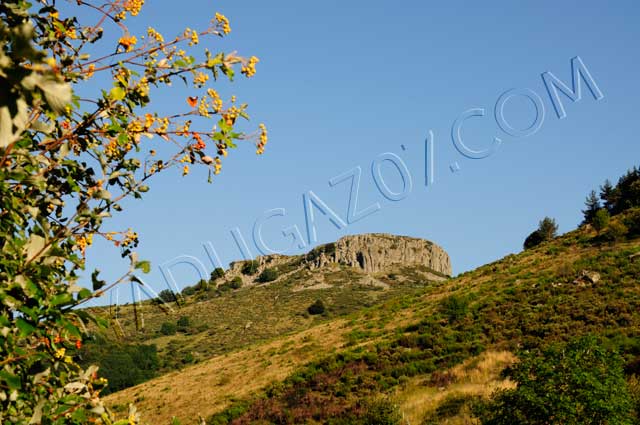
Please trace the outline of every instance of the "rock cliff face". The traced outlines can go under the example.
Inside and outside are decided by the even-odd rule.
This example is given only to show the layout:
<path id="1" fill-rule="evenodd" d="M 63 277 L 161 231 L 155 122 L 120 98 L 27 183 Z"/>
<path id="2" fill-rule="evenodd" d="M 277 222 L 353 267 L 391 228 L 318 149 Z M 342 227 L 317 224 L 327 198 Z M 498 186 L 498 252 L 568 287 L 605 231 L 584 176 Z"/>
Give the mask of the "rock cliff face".
<path id="1" fill-rule="evenodd" d="M 275 268 L 289 272 L 302 269 L 318 270 L 333 265 L 344 265 L 358 268 L 367 273 L 376 273 L 393 266 L 423 266 L 443 275 L 450 276 L 452 272 L 449 256 L 441 247 L 427 240 L 396 235 L 371 233 L 359 235 L 346 236 L 333 243 L 318 246 L 306 254 L 298 256 L 274 255 L 260 256 L 251 261 L 256 269 L 251 273 L 243 273 L 243 269 L 250 261 L 239 261 L 231 263 L 226 275 L 228 279 L 238 276 L 242 281 L 243 285 L 251 285 L 256 283 L 255 277 L 267 268 Z"/>
<path id="2" fill-rule="evenodd" d="M 317 247 L 305 256 L 305 261 L 312 269 L 319 268 L 331 263 L 336 263 L 360 268 L 369 273 L 377 272 L 394 265 L 423 265 L 437 272 L 450 276 L 452 272 L 449 256 L 441 247 L 427 240 L 387 234 L 363 234 L 343 237 L 336 242 Z"/>

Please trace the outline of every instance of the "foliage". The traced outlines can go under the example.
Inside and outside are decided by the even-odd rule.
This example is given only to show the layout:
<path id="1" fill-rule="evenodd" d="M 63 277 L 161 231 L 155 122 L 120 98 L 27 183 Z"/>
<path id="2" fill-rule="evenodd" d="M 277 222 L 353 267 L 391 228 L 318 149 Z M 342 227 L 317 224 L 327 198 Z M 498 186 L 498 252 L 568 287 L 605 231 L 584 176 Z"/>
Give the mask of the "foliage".
<path id="1" fill-rule="evenodd" d="M 238 289 L 242 287 L 242 279 L 240 276 L 236 276 L 231 280 L 230 285 L 230 287 L 233 289 Z"/>
<path id="2" fill-rule="evenodd" d="M 468 314 L 469 310 L 468 306 L 470 301 L 467 298 L 455 295 L 452 295 L 442 300 L 440 306 L 441 311 L 450 323 L 453 323 L 462 319 Z"/>
<path id="3" fill-rule="evenodd" d="M 540 221 L 537 229 L 533 232 L 525 239 L 524 246 L 525 249 L 529 249 L 534 247 L 546 241 L 548 241 L 556 237 L 557 235 L 558 226 L 553 218 L 546 217 Z"/>
<path id="4" fill-rule="evenodd" d="M 210 279 L 211 282 L 215 282 L 218 279 L 222 277 L 224 277 L 225 272 L 223 268 L 219 267 L 217 267 L 211 272 Z"/>
<path id="5" fill-rule="evenodd" d="M 610 219 L 610 215 L 607 210 L 602 208 L 596 211 L 595 215 L 593 217 L 591 222 L 594 228 L 598 233 L 608 226 Z"/>
<path id="6" fill-rule="evenodd" d="M 368 402 L 365 406 L 366 411 L 362 423 L 365 425 L 399 425 L 403 423 L 401 415 L 397 406 L 392 403 L 389 399 L 377 399 Z"/>
<path id="7" fill-rule="evenodd" d="M 259 262 L 255 260 L 249 260 L 251 261 L 246 261 L 243 265 L 241 269 L 241 273 L 245 275 L 254 275 L 258 270 L 259 266 Z"/>
<path id="8" fill-rule="evenodd" d="M 635 237 L 640 236 L 640 208 L 634 208 L 627 211 L 623 220 L 623 222 L 628 229 L 628 237 Z"/>
<path id="9" fill-rule="evenodd" d="M 323 301 L 319 299 L 312 304 L 307 308 L 308 313 L 312 315 L 316 315 L 323 314 L 325 311 L 325 307 Z"/>
<path id="10" fill-rule="evenodd" d="M 176 323 L 177 331 L 182 332 L 186 332 L 190 327 L 190 320 L 188 316 L 181 316 L 177 321 Z"/>
<path id="11" fill-rule="evenodd" d="M 172 290 L 168 289 L 164 289 L 158 293 L 158 300 L 166 303 L 175 302 L 176 300 L 176 296 L 174 292 Z"/>
<path id="12" fill-rule="evenodd" d="M 262 283 L 265 283 L 273 281 L 277 279 L 278 277 L 278 273 L 276 269 L 272 268 L 266 268 L 266 269 L 262 271 L 260 275 L 258 277 L 258 281 Z"/>
<path id="13" fill-rule="evenodd" d="M 582 211 L 584 217 L 583 224 L 591 223 L 595 217 L 598 211 L 602 208 L 599 197 L 593 189 L 585 200 L 586 209 Z"/>
<path id="14" fill-rule="evenodd" d="M 109 382 L 102 394 L 113 392 L 138 384 L 154 377 L 159 367 L 156 345 L 114 343 L 99 337 L 88 341 L 86 345 L 80 352 L 80 364 L 87 367 L 93 364 L 100 366 L 101 375 Z"/>
<path id="15" fill-rule="evenodd" d="M 238 118 L 248 118 L 245 104 L 237 104 L 234 97 L 226 103 L 206 81 L 224 76 L 232 80 L 238 67 L 247 78 L 254 74 L 257 59 L 199 49 L 201 37 L 224 36 L 231 31 L 227 18 L 217 13 L 210 26 L 201 32 L 189 29 L 167 41 L 152 27 L 139 39 L 125 26 L 125 20 L 139 14 L 143 1 L 111 0 L 98 5 L 82 0 L 68 4 L 74 16 L 66 17 L 53 0 L 45 0 L 32 4 L 22 0 L 8 0 L 0 3 L 0 238 L 0 356 L 3 367 L 0 373 L 0 421 L 21 424 L 31 423 L 72 424 L 98 420 L 108 424 L 115 420 L 98 398 L 107 381 L 98 377 L 96 366 L 82 368 L 71 353 L 84 342 L 88 321 L 95 320 L 88 311 L 75 308 L 122 282 L 139 282 L 134 273 L 150 271 L 150 264 L 137 258 L 138 235 L 131 229 L 104 231 L 103 222 L 122 210 L 125 198 L 140 198 L 148 190 L 147 181 L 158 172 L 180 167 L 181 175 L 189 174 L 189 164 L 199 164 L 207 168 L 210 180 L 220 172 L 223 157 L 242 140 L 252 140 L 261 154 L 268 137 L 264 126 L 248 136 L 238 130 Z M 98 269 L 91 273 L 93 289 L 77 286 L 78 274 L 85 266 L 85 253 L 96 237 L 113 244 L 132 265 L 121 277 L 110 284 L 100 279 Z M 165 115 L 153 110 L 152 92 L 168 89 L 176 78 L 185 82 L 191 95 Z M 74 93 L 74 87 L 81 84 L 85 88 L 82 98 Z M 130 421 L 138 420 L 133 409 Z"/>
<path id="16" fill-rule="evenodd" d="M 603 348 L 594 337 L 588 336 L 571 341 L 565 345 L 551 346 L 543 350 L 536 350 L 522 354 L 520 362 L 506 373 L 518 384 L 515 389 L 499 390 L 488 405 L 478 410 L 482 423 L 487 425 L 538 424 L 560 423 L 569 425 L 610 424 L 631 424 L 631 412 L 632 404 L 623 375 L 622 360 L 620 356 Z"/>
<path id="17" fill-rule="evenodd" d="M 634 167 L 620 177 L 615 187 L 608 179 L 600 188 L 599 198 L 603 201 L 603 207 L 613 216 L 620 214 L 629 209 L 640 207 L 640 169 Z M 595 214 L 595 211 L 600 208 L 600 204 L 594 196 L 596 192 L 592 190 L 586 201 L 587 210 L 583 211 L 585 215 L 584 223 L 588 223 Z"/>
<path id="18" fill-rule="evenodd" d="M 163 322 L 161 326 L 159 332 L 164 335 L 173 335 L 177 332 L 178 328 L 176 324 L 172 322 Z"/>
<path id="19" fill-rule="evenodd" d="M 621 222 L 616 220 L 611 222 L 603 233 L 600 238 L 606 241 L 613 242 L 621 240 L 629 231 L 627 227 Z"/>

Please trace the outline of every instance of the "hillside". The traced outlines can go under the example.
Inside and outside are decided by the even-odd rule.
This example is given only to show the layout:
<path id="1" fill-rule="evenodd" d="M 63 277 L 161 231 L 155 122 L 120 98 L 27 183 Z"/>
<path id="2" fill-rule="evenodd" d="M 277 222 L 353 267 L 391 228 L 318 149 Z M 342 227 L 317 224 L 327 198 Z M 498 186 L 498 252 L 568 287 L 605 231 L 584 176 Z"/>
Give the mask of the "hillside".
<path id="1" fill-rule="evenodd" d="M 385 410 L 389 405 L 411 423 L 470 423 L 470 405 L 479 397 L 486 397 L 496 388 L 514 386 L 499 374 L 505 366 L 514 363 L 518 351 L 588 333 L 602 337 L 606 344 L 622 353 L 628 374 L 638 373 L 640 361 L 640 242 L 637 238 L 605 243 L 587 226 L 516 255 L 512 255 L 452 279 L 428 284 L 411 294 L 399 295 L 380 304 L 309 328 L 248 346 L 109 396 L 109 404 L 122 409 L 126 400 L 134 400 L 149 423 L 165 423 L 175 416 L 186 422 L 199 415 L 208 419 L 208 423 L 327 423 L 330 417 L 341 423 L 365 423 L 366 412 Z"/>
<path id="2" fill-rule="evenodd" d="M 445 251 L 433 243 L 420 239 L 380 234 L 368 234 L 345 237 L 333 243 L 320 246 L 303 255 L 293 256 L 272 255 L 235 263 L 222 275 L 216 275 L 209 281 L 185 288 L 176 302 L 160 305 L 150 300 L 134 306 L 130 304 L 93 309 L 94 313 L 112 322 L 108 332 L 96 331 L 95 340 L 84 345 L 83 360 L 86 364 L 97 363 L 115 391 L 157 376 L 247 346 L 304 330 L 396 297 L 416 293 L 427 285 L 444 280 L 451 271 L 449 258 Z M 324 310 L 311 314 L 308 308 L 320 299 Z M 270 279 L 263 278 L 270 272 Z"/>

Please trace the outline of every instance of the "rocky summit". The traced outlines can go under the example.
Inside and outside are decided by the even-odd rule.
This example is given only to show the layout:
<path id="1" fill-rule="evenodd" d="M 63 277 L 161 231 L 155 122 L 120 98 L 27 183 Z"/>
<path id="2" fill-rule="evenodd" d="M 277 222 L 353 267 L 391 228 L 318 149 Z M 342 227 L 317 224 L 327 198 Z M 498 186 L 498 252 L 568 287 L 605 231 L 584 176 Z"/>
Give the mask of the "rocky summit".
<path id="1" fill-rule="evenodd" d="M 244 285 L 255 283 L 253 278 L 243 273 L 249 263 L 255 264 L 257 275 L 268 268 L 287 266 L 296 269 L 303 269 L 314 270 L 336 265 L 348 266 L 361 270 L 365 273 L 377 273 L 395 266 L 422 266 L 440 275 L 451 276 L 452 270 L 449 256 L 443 248 L 432 242 L 424 239 L 380 233 L 365 234 L 345 236 L 334 242 L 318 246 L 305 254 L 296 256 L 274 255 L 259 256 L 254 260 L 232 262 L 227 273 L 227 277 L 239 276 L 242 280 Z"/>
<path id="2" fill-rule="evenodd" d="M 336 263 L 360 268 L 367 273 L 373 273 L 381 271 L 389 266 L 400 265 L 421 265 L 448 276 L 452 273 L 450 260 L 449 256 L 444 249 L 432 242 L 423 239 L 385 234 L 374 233 L 358 235 L 347 236 L 340 239 L 336 242 L 321 246 L 308 253 L 305 258 L 311 268 L 319 268 L 331 263 Z"/>

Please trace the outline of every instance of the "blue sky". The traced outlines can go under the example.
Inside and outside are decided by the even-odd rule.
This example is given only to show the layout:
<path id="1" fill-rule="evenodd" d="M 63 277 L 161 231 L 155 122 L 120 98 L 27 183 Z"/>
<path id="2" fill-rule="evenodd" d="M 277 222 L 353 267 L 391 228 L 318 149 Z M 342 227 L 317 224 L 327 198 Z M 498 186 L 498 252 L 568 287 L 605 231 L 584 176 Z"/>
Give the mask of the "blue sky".
<path id="1" fill-rule="evenodd" d="M 251 237 L 255 220 L 269 209 L 284 208 L 287 215 L 270 219 L 263 227 L 263 239 L 274 249 L 283 250 L 292 244 L 280 234 L 283 227 L 296 225 L 307 240 L 303 194 L 311 190 L 346 222 L 350 186 L 344 182 L 331 187 L 328 180 L 360 165 L 362 172 L 358 202 L 359 210 L 378 202 L 379 210 L 339 230 L 316 210 L 317 242 L 287 252 L 293 254 L 351 233 L 382 232 L 427 238 L 447 249 L 456 274 L 521 250 L 522 242 L 544 216 L 555 217 L 563 233 L 577 227 L 586 194 L 607 178 L 615 179 L 640 160 L 635 111 L 640 92 L 638 77 L 640 51 L 634 46 L 640 38 L 640 5 L 632 0 L 610 4 L 593 1 L 536 2 L 429 2 L 419 1 L 391 2 L 373 1 L 275 2 L 189 1 L 178 11 L 174 2 L 149 2 L 132 24 L 142 33 L 149 24 L 167 35 L 180 32 L 185 26 L 204 27 L 217 10 L 230 19 L 233 32 L 225 39 L 212 41 L 211 50 L 233 51 L 261 58 L 256 77 L 217 86 L 224 93 L 233 93 L 250 104 L 251 128 L 262 121 L 268 126 L 270 139 L 265 155 L 257 157 L 250 145 L 231 151 L 215 184 L 207 184 L 205 175 L 197 171 L 182 179 L 177 169 L 157 177 L 143 200 L 127 202 L 125 212 L 110 223 L 115 228 L 131 226 L 140 234 L 139 256 L 151 260 L 154 268 L 144 279 L 158 290 L 166 287 L 158 266 L 184 254 L 199 258 L 208 273 L 213 268 L 202 245 L 210 241 L 224 264 L 242 257 L 229 231 L 239 228 L 253 255 L 260 254 Z M 533 90 L 541 99 L 546 115 L 538 133 L 516 139 L 501 130 L 494 119 L 494 107 L 501 94 L 512 88 Z M 561 121 L 556 115 L 540 74 L 547 71 L 571 86 L 571 57 L 580 56 L 605 97 L 596 101 L 582 80 L 582 100 L 575 102 L 560 94 L 567 116 Z M 385 152 L 401 157 L 412 179 L 412 190 L 400 201 L 385 198 L 375 185 L 371 170 L 372 161 Z M 452 124 L 465 110 L 484 107 L 486 115 L 464 121 L 463 140 L 472 149 L 485 149 L 494 137 L 502 138 L 501 147 L 486 159 L 467 159 L 456 150 L 451 139 Z M 98 266 L 108 278 L 117 276 L 126 266 L 113 250 L 99 242 L 89 254 L 90 267 Z M 505 104 L 505 117 L 514 127 L 527 128 L 534 116 L 533 104 L 520 95 Z M 434 183 L 425 187 L 425 137 L 430 129 L 434 135 Z M 404 189 L 396 167 L 384 160 L 379 171 L 392 193 Z M 190 92 L 182 90 L 155 98 L 157 110 L 169 111 Z M 200 277 L 187 264 L 171 268 L 180 285 L 193 283 Z M 456 162 L 460 168 L 455 174 L 449 167 Z"/>

